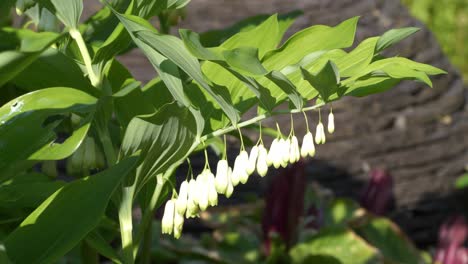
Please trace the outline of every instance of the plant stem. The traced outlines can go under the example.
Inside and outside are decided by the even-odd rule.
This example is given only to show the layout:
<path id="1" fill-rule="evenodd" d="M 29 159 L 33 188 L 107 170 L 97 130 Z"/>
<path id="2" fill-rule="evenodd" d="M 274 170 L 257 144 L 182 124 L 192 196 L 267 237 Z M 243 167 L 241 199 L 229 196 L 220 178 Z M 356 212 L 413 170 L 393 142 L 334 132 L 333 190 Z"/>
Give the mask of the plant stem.
<path id="1" fill-rule="evenodd" d="M 119 209 L 119 219 L 121 236 L 123 255 L 123 264 L 134 264 L 133 247 L 133 237 L 132 230 L 133 232 L 132 214 L 132 210 L 134 191 L 134 186 L 122 186 L 122 195 L 120 204 Z"/>
<path id="2" fill-rule="evenodd" d="M 318 108 L 322 107 L 325 103 L 320 103 L 313 106 L 303 108 L 299 110 L 297 109 L 282 111 L 276 111 L 269 113 L 262 114 L 248 120 L 238 123 L 236 126 L 232 125 L 228 127 L 221 129 L 215 131 L 206 135 L 201 137 L 200 140 L 201 142 L 205 141 L 210 138 L 222 135 L 243 127 L 251 125 L 270 117 L 283 114 L 294 113 L 306 112 L 308 111 L 315 110 Z"/>
<path id="3" fill-rule="evenodd" d="M 98 77 L 94 71 L 92 65 L 92 61 L 89 53 L 83 38 L 81 34 L 78 29 L 72 28 L 69 31 L 70 36 L 75 40 L 81 53 L 84 62 L 88 73 L 88 76 L 93 86 L 97 87 L 100 85 L 100 81 Z"/>
<path id="4" fill-rule="evenodd" d="M 152 195 L 150 202 L 144 212 L 135 240 L 135 246 L 133 252 L 134 256 L 138 255 L 139 246 L 140 242 L 144 235 L 145 238 L 142 249 L 143 250 L 141 259 L 141 263 L 150 263 L 144 261 L 149 257 L 151 248 L 151 240 L 148 241 L 146 236 L 151 236 L 150 232 L 152 224 L 152 218 L 154 214 L 155 209 L 163 188 L 166 182 L 165 177 L 161 174 L 157 176 L 157 180 L 156 187 Z"/>
<path id="5" fill-rule="evenodd" d="M 101 141 L 108 166 L 109 167 L 113 165 L 117 162 L 117 155 L 114 147 L 111 140 L 108 128 L 106 127 L 100 127 L 97 129 Z"/>

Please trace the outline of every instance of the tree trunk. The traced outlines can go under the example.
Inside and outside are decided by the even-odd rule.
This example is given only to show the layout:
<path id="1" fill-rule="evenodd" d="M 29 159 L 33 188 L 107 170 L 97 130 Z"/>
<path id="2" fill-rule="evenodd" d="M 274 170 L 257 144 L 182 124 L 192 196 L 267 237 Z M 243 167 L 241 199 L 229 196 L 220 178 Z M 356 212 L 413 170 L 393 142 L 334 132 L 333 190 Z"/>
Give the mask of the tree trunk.
<path id="1" fill-rule="evenodd" d="M 247 17 L 261 13 L 282 13 L 301 8 L 305 14 L 297 20 L 291 32 L 315 24 L 334 25 L 353 16 L 361 16 L 357 34 L 357 40 L 382 34 L 388 29 L 410 26 L 420 27 L 424 29 L 398 45 L 388 54 L 405 56 L 420 62 L 428 63 L 446 70 L 448 74 L 433 78 L 435 88 L 431 89 L 420 83 L 404 82 L 388 92 L 363 98 L 347 98 L 333 104 L 337 129 L 335 133 L 327 138 L 327 144 L 318 147 L 317 159 L 311 162 L 308 170 L 311 178 L 332 189 L 339 195 L 356 197 L 367 180 L 366 168 L 384 167 L 394 176 L 395 183 L 396 209 L 390 215 L 421 246 L 435 243 L 439 223 L 457 207 L 452 196 L 454 179 L 462 173 L 468 160 L 468 114 L 465 101 L 466 93 L 460 76 L 445 57 L 434 37 L 424 25 L 409 15 L 408 11 L 396 0 L 363 0 L 359 1 L 343 0 L 336 1 L 320 0 L 298 0 L 294 1 L 272 0 L 192 0 L 188 7 L 188 14 L 181 26 L 201 32 L 211 29 L 221 28 Z M 296 121 L 296 133 L 300 135 L 305 131 L 304 124 Z M 286 116 L 279 120 L 288 124 L 290 118 Z M 314 113 L 313 121 L 318 119 Z"/>

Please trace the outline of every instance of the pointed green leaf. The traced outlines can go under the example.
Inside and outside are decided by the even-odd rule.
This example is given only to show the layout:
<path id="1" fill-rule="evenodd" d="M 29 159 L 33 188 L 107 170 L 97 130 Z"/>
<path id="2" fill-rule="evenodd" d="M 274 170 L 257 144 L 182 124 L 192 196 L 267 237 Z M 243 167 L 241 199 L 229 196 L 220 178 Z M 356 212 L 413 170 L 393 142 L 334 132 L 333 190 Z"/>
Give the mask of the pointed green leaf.
<path id="1" fill-rule="evenodd" d="M 272 16 L 264 15 L 257 15 L 238 22 L 232 26 L 219 30 L 214 30 L 202 33 L 200 37 L 200 41 L 204 45 L 208 47 L 220 46 L 223 42 L 230 38 L 234 35 L 240 32 L 245 32 L 253 29 L 261 24 L 270 18 Z M 295 20 L 298 17 L 303 14 L 302 11 L 296 10 L 285 14 L 281 14 L 277 16 L 279 32 L 278 37 L 281 40 L 283 36 L 286 31 Z"/>
<path id="2" fill-rule="evenodd" d="M 419 31 L 420 30 L 419 28 L 411 27 L 406 27 L 408 28 L 392 29 L 384 33 L 379 39 L 375 48 L 375 53 L 379 53 L 385 49 L 397 43 L 415 33 Z"/>
<path id="3" fill-rule="evenodd" d="M 234 125 L 238 122 L 239 118 L 237 111 L 233 106 L 230 97 L 218 92 L 212 84 L 208 83 L 202 73 L 198 60 L 189 53 L 185 48 L 181 40 L 175 37 L 168 35 L 160 35 L 150 31 L 145 30 L 136 32 L 137 37 L 155 50 L 156 50 L 172 61 L 199 84 L 220 106 L 226 115 Z"/>
<path id="4" fill-rule="evenodd" d="M 145 158 L 139 169 L 139 173 L 144 177 L 149 176 L 153 176 L 164 172 L 169 168 L 184 158 L 197 140 L 197 120 L 188 108 L 180 106 L 176 103 L 172 103 L 164 106 L 156 113 L 152 115 L 138 116 L 132 119 L 127 128 L 122 143 L 121 150 L 123 157 L 128 156 L 140 150 Z"/>
<path id="5" fill-rule="evenodd" d="M 227 50 L 223 51 L 223 55 L 227 63 L 235 70 L 244 75 L 251 76 L 251 77 L 258 76 L 262 76 L 268 73 L 261 63 L 258 58 L 258 48 L 242 47 L 244 48 L 238 48 L 231 50 Z"/>
<path id="6" fill-rule="evenodd" d="M 316 51 L 336 49 L 350 47 L 353 43 L 358 17 L 354 17 L 341 23 L 335 27 L 331 27 L 320 25 L 310 27 L 295 34 L 284 43 L 280 48 L 267 53 L 262 60 L 266 69 L 271 70 L 280 70 L 287 66 L 298 62 L 306 55 Z"/>
<path id="7" fill-rule="evenodd" d="M 179 33 L 183 41 L 185 46 L 190 53 L 194 56 L 202 60 L 213 61 L 224 60 L 220 56 L 209 48 L 205 48 L 200 41 L 200 37 L 197 33 L 187 29 L 179 29 Z"/>
<path id="8" fill-rule="evenodd" d="M 267 75 L 267 78 L 277 85 L 289 98 L 294 105 L 296 109 L 301 110 L 303 106 L 304 102 L 304 100 L 293 84 L 291 82 L 285 75 L 278 71 L 273 71 Z"/>
<path id="9" fill-rule="evenodd" d="M 338 70 L 336 66 L 332 61 L 328 61 L 322 69 L 316 74 L 311 74 L 306 69 L 301 68 L 304 79 L 310 83 L 319 93 L 321 98 L 324 102 L 328 102 L 332 94 L 336 92 L 338 88 L 338 84 L 340 81 L 340 76 Z"/>
<path id="10" fill-rule="evenodd" d="M 60 0 L 50 0 L 55 8 L 57 17 L 64 23 L 67 27 L 77 29 L 78 23 L 79 25 L 81 15 L 83 11 L 83 0 L 66 0 L 68 1 Z"/>
<path id="11" fill-rule="evenodd" d="M 321 230 L 308 241 L 298 244 L 290 250 L 290 255 L 292 259 L 292 263 L 310 263 L 308 261 L 310 257 L 318 256 L 323 257 L 331 257 L 337 261 L 332 263 L 349 263 L 351 258 L 353 263 L 366 263 L 371 264 L 383 263 L 378 251 L 364 240 L 351 231 L 345 228 L 329 228 Z"/>
<path id="12" fill-rule="evenodd" d="M 16 263 L 53 263 L 74 247 L 92 230 L 96 227 L 103 216 L 112 194 L 124 177 L 128 174 L 138 161 L 138 157 L 129 157 L 103 172 L 73 182 L 68 184 L 54 193 L 23 221 L 19 227 L 7 237 L 5 244 L 9 257 Z"/>
<path id="13" fill-rule="evenodd" d="M 13 168 L 17 162 L 21 162 L 27 160 L 56 160 L 65 158 L 74 152 L 84 138 L 90 126 L 90 115 L 95 108 L 96 99 L 93 97 L 81 91 L 69 88 L 49 88 L 29 93 L 19 97 L 11 101 L 0 108 L 0 175 L 8 172 L 7 168 Z M 53 129 L 60 123 L 64 114 L 73 113 L 88 114 L 88 117 L 83 118 L 81 126 L 75 130 L 73 134 L 62 143 L 55 143 L 56 136 Z"/>
<path id="14" fill-rule="evenodd" d="M 423 263 L 418 251 L 411 242 L 397 226 L 386 218 L 382 218 L 370 217 L 369 221 L 363 225 L 359 226 L 355 229 L 357 233 L 361 235 L 364 239 L 377 248 L 378 248 L 386 260 L 391 263 Z"/>

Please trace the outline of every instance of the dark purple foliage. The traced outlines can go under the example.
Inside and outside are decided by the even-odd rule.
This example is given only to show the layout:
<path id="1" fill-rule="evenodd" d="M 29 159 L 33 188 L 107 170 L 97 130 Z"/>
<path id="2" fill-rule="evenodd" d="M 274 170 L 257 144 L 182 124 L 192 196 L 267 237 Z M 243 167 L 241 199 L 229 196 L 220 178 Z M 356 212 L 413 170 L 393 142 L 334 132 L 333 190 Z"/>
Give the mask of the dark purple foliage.
<path id="1" fill-rule="evenodd" d="M 264 238 L 264 247 L 266 255 L 270 254 L 272 239 L 273 235 L 278 235 L 281 240 L 285 243 L 286 247 L 292 246 L 296 238 L 299 220 L 303 213 L 305 186 L 305 181 L 304 164 L 301 159 L 300 161 L 281 171 L 274 179 L 266 196 L 266 204 L 262 222 L 262 226 Z"/>
<path id="2" fill-rule="evenodd" d="M 377 215 L 384 215 L 390 208 L 392 204 L 394 198 L 393 191 L 393 180 L 391 175 L 386 171 L 382 169 L 375 169 L 370 171 L 370 179 L 363 192 L 361 196 L 360 202 L 362 206 L 371 212 Z"/>

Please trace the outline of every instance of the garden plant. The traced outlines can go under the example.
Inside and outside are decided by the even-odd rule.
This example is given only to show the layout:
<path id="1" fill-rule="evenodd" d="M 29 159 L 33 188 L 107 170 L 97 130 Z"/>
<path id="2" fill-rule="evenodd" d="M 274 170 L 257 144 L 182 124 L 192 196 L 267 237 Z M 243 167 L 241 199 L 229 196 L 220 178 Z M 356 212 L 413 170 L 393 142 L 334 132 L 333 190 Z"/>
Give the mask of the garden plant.
<path id="1" fill-rule="evenodd" d="M 66 258 L 78 248 L 80 262 L 96 264 L 99 255 L 116 263 L 149 262 L 154 213 L 160 207 L 164 208 L 160 231 L 178 238 L 182 236 L 185 218 L 197 217 L 209 207 L 217 205 L 219 195 L 231 196 L 237 185 L 246 183 L 250 177 L 265 176 L 269 171 L 296 163 L 302 158 L 312 157 L 335 129 L 332 103 L 346 96 L 360 97 L 383 92 L 403 81 L 417 81 L 432 86 L 430 75 L 444 74 L 443 70 L 402 57 L 384 57 L 383 51 L 416 32 L 417 28 L 393 29 L 358 43 L 354 41 L 359 17 L 350 18 L 335 26 L 315 25 L 297 32 L 285 40 L 284 35 L 299 13 L 248 18 L 226 29 L 199 34 L 188 29 L 179 29 L 177 36 L 169 34 L 171 25 L 176 22 L 189 0 L 125 0 L 103 1 L 103 7 L 85 20 L 81 19 L 84 0 L 7 0 L 0 3 L 1 14 L 16 10 L 19 26 L 11 27 L 5 18 L 0 32 L 0 100 L 3 105 L 0 109 L 0 263 L 55 263 Z M 141 49 L 158 74 L 145 85 L 135 79 L 116 57 L 134 48 Z M 198 151 L 206 153 L 211 145 L 220 150 L 216 167 L 210 167 L 207 159 L 203 171 L 190 171 L 181 185 L 177 185 L 174 174 L 182 163 L 190 164 L 190 156 Z M 263 127 L 262 120 L 278 115 L 288 115 L 291 119 L 291 127 Z M 241 149 L 233 164 L 228 163 L 226 137 L 237 137 Z M 258 140 L 249 147 L 242 131 L 247 129 L 258 133 Z M 306 122 L 306 131 L 294 131 L 293 122 Z M 263 139 L 275 134 L 271 145 L 265 145 Z M 141 208 L 141 217 L 133 218 L 134 208 Z M 257 115 L 247 118 L 243 115 L 253 108 Z M 148 21 L 154 17 L 159 19 L 156 28 Z M 317 115 L 319 121 L 312 124 L 310 115 Z M 375 258 L 363 256 L 362 263 Z"/>

